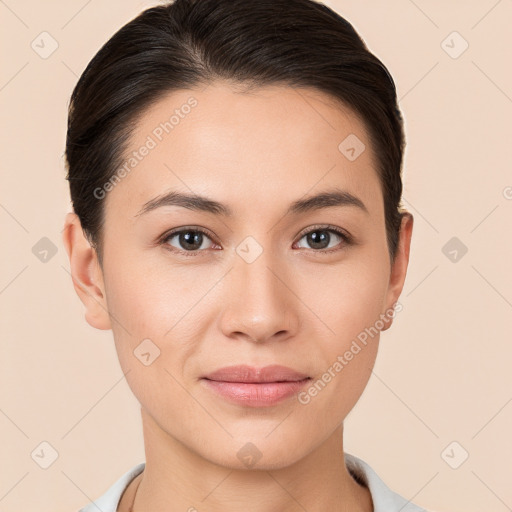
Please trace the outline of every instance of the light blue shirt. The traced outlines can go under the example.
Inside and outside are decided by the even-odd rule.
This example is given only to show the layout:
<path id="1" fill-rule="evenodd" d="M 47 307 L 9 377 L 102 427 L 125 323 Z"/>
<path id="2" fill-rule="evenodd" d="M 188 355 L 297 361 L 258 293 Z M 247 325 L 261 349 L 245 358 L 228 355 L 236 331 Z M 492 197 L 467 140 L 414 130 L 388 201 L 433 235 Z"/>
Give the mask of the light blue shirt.
<path id="1" fill-rule="evenodd" d="M 426 510 L 412 503 L 394 492 L 387 486 L 367 463 L 352 454 L 345 453 L 345 462 L 350 473 L 358 480 L 362 480 L 370 490 L 374 506 L 374 512 L 427 512 Z M 127 472 L 112 485 L 101 497 L 83 508 L 78 512 L 116 512 L 122 494 L 132 480 L 144 470 L 145 466 L 145 462 L 138 464 Z"/>

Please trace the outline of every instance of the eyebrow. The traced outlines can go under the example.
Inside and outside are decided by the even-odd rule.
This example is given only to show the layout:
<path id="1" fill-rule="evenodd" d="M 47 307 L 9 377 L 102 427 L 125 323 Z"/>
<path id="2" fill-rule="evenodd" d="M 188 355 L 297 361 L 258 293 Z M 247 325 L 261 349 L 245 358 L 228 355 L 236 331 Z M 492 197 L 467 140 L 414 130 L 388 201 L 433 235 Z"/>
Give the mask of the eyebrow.
<path id="1" fill-rule="evenodd" d="M 233 217 L 233 212 L 228 206 L 204 196 L 193 194 L 187 194 L 176 191 L 170 191 L 145 203 L 141 209 L 134 217 L 137 217 L 165 206 L 177 206 L 197 211 L 201 211 L 217 215 L 229 217 Z M 336 188 L 331 190 L 321 192 L 316 195 L 294 201 L 289 207 L 286 214 L 297 214 L 329 207 L 355 207 L 369 215 L 369 211 L 361 199 L 347 191 Z"/>

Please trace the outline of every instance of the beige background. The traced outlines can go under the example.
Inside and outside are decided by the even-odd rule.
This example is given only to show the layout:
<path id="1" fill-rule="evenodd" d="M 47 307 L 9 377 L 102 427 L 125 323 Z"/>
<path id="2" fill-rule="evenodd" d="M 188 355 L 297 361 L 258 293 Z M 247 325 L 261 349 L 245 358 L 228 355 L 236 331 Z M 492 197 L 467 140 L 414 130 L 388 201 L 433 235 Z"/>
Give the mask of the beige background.
<path id="1" fill-rule="evenodd" d="M 405 203 L 416 217 L 410 267 L 401 301 L 404 307 L 391 330 L 383 333 L 375 371 L 364 394 L 346 422 L 345 448 L 368 462 L 391 488 L 425 508 L 443 512 L 512 511 L 512 346 L 511 342 L 512 294 L 512 175 L 510 167 L 512 99 L 511 47 L 512 0 L 448 1 L 442 0 L 326 1 L 352 23 L 371 49 L 387 65 L 396 82 L 408 140 L 404 169 Z M 70 207 L 63 157 L 68 99 L 78 77 L 98 49 L 118 28 L 154 2 L 82 0 L 62 1 L 0 0 L 2 57 L 0 81 L 2 187 L 0 197 L 1 250 L 0 293 L 2 350 L 0 360 L 0 429 L 1 435 L 0 512 L 74 511 L 99 495 L 133 465 L 144 460 L 139 410 L 118 364 L 111 332 L 93 330 L 85 321 L 83 308 L 73 289 L 61 236 L 64 216 Z M 59 43 L 56 51 L 45 60 L 30 46 L 45 30 Z M 469 251 L 454 263 L 443 251 L 444 245 L 455 236 Z M 57 252 L 43 263 L 32 251 L 43 236 L 55 244 Z M 51 453 L 44 440 L 58 452 L 58 459 L 47 469 L 40 468 L 37 453 Z M 470 457 L 456 470 L 449 466 L 459 464 L 466 451 Z M 455 59 L 466 40 L 470 47 Z"/>

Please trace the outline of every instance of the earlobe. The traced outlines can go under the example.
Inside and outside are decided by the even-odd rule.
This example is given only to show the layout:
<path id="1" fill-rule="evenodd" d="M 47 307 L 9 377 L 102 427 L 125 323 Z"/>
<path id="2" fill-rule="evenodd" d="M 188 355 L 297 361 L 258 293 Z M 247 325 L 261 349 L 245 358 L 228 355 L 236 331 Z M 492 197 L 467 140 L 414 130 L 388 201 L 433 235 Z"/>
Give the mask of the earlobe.
<path id="1" fill-rule="evenodd" d="M 76 292 L 85 307 L 85 319 L 93 327 L 104 330 L 111 329 L 110 318 L 108 311 L 102 270 L 99 264 L 96 251 L 90 244 L 83 232 L 79 218 L 75 213 L 70 212 L 66 215 L 62 238 L 70 263 L 72 281 Z"/>
<path id="2" fill-rule="evenodd" d="M 386 311 L 388 312 L 387 317 L 389 319 L 382 331 L 386 330 L 393 324 L 393 318 L 389 314 L 393 309 L 399 298 L 403 288 L 406 276 L 409 261 L 410 249 L 412 234 L 414 218 L 411 213 L 407 212 L 403 214 L 399 236 L 399 244 L 394 262 L 391 271 L 387 295 L 385 303 L 385 309 L 382 313 L 386 315 Z M 394 308 L 398 311 L 398 307 Z"/>

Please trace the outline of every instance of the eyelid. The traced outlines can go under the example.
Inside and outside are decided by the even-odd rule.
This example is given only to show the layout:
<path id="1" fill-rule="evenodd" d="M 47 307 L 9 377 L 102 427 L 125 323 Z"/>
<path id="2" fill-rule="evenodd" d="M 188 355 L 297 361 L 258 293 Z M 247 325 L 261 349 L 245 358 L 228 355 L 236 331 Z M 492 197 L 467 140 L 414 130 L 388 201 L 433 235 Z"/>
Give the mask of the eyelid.
<path id="1" fill-rule="evenodd" d="M 301 231 L 297 236 L 297 240 L 299 240 L 305 235 L 317 230 L 330 231 L 334 232 L 340 236 L 347 242 L 352 241 L 352 236 L 347 232 L 343 229 L 337 226 L 328 224 L 317 224 L 308 227 Z"/>
<path id="2" fill-rule="evenodd" d="M 174 228 L 166 232 L 160 237 L 159 242 L 163 241 L 169 238 L 174 235 L 178 234 L 185 231 L 195 231 L 200 232 L 204 234 L 214 241 L 216 240 L 214 236 L 208 229 L 197 226 L 189 225 L 184 225 L 186 226 L 181 226 L 177 228 Z"/>

